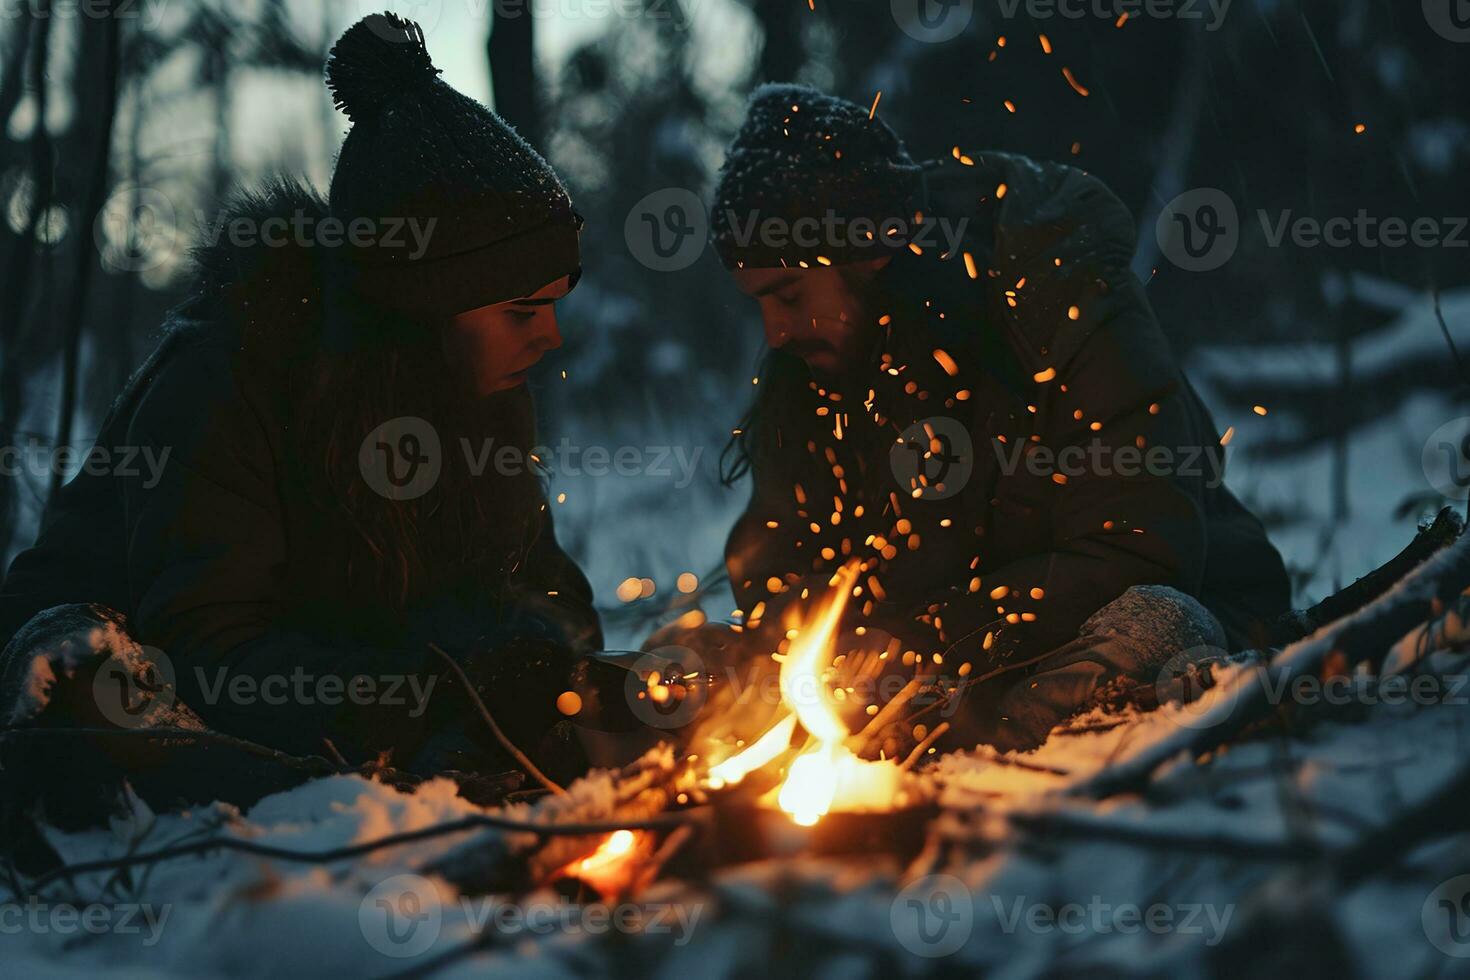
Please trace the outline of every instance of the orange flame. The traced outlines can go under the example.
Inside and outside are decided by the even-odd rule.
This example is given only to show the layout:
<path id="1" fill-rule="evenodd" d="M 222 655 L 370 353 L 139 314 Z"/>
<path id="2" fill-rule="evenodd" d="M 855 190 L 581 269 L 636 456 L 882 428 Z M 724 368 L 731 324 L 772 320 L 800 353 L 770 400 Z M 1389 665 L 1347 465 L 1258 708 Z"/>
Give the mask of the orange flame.
<path id="1" fill-rule="evenodd" d="M 647 834 L 624 829 L 609 834 L 592 853 L 568 864 L 555 877 L 575 878 L 589 885 L 604 896 L 616 895 L 629 887 L 637 865 L 636 859 L 639 852 L 647 842 Z"/>
<path id="2" fill-rule="evenodd" d="M 774 800 L 799 825 L 812 826 L 835 805 L 854 807 L 889 805 L 898 789 L 901 772 L 893 762 L 869 762 L 859 759 L 843 744 L 850 733 L 823 678 L 830 662 L 834 634 L 861 570 L 861 563 L 855 559 L 839 570 L 832 580 L 833 591 L 809 627 L 801 629 L 781 665 L 779 686 L 783 704 L 790 710 L 749 747 L 710 769 L 709 786 L 716 789 L 737 782 L 775 759 L 787 747 L 798 721 L 816 744 L 794 760 Z"/>
<path id="3" fill-rule="evenodd" d="M 591 854 L 574 863 L 571 870 L 574 874 L 593 873 L 605 869 L 616 864 L 634 848 L 636 837 L 633 831 L 624 829 L 614 832 Z"/>

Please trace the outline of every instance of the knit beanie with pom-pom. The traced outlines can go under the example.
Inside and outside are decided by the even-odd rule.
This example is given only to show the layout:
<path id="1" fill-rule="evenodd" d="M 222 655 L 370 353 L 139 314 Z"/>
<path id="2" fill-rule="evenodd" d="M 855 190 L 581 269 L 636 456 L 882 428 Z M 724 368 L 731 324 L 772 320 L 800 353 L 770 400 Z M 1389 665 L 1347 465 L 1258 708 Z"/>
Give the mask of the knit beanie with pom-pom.
<path id="1" fill-rule="evenodd" d="M 580 268 L 578 234 L 582 223 L 557 175 L 544 159 L 495 113 L 444 83 L 430 59 L 420 25 L 389 13 L 370 15 L 346 31 L 331 50 L 325 76 L 335 103 L 353 122 L 338 157 L 329 192 L 330 214 L 342 224 L 347 273 L 360 297 L 418 319 L 439 318 L 528 295 Z"/>
<path id="2" fill-rule="evenodd" d="M 906 247 L 907 237 L 891 234 L 898 225 L 912 226 L 922 186 L 921 171 L 893 130 L 867 107 L 798 84 L 766 84 L 751 94 L 745 120 L 729 148 L 714 196 L 711 218 L 712 241 L 729 269 L 845 263 L 878 257 L 887 249 Z"/>

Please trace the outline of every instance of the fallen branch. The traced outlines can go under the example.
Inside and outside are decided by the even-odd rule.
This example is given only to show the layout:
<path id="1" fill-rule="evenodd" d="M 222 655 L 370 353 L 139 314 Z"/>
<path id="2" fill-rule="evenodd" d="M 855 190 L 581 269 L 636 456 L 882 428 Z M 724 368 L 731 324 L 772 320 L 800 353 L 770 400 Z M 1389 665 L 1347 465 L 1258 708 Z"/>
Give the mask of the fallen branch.
<path id="1" fill-rule="evenodd" d="M 472 815 L 438 825 L 389 835 L 358 844 L 321 851 L 299 851 L 232 837 L 217 837 L 120 857 L 66 865 L 41 875 L 30 883 L 30 895 L 38 895 L 41 889 L 58 880 L 72 880 L 76 875 L 101 871 L 112 871 L 220 850 L 227 850 L 298 863 L 323 864 L 358 857 L 379 850 L 475 829 L 491 828 L 546 837 L 607 834 L 620 830 L 653 830 L 677 827 L 693 821 L 690 811 L 677 814 L 659 814 L 640 819 L 601 823 L 571 823 L 545 824 L 483 814 Z"/>
<path id="2" fill-rule="evenodd" d="M 1321 628 L 1361 609 L 1382 596 L 1395 584 L 1430 557 L 1455 541 L 1464 529 L 1463 519 L 1451 508 L 1443 508 L 1429 526 L 1421 530 L 1404 550 L 1388 562 L 1307 610 L 1290 613 L 1275 625 L 1268 646 L 1283 646 L 1311 635 Z"/>
<path id="3" fill-rule="evenodd" d="M 1209 855 L 1232 859 L 1271 862 L 1289 861 L 1296 862 L 1316 861 L 1329 852 L 1314 843 L 1298 841 L 1262 841 L 1220 834 L 1191 834 L 1146 827 L 1125 825 L 1055 813 L 1013 814 L 1008 818 L 1011 824 L 1044 842 L 1066 838 L 1079 839 L 1094 843 L 1114 844 L 1168 853 Z"/>
<path id="4" fill-rule="evenodd" d="M 566 790 L 543 773 L 509 738 L 499 726 L 458 662 L 437 645 L 430 642 L 429 649 L 442 658 L 454 673 L 480 715 L 501 745 L 524 770 L 554 794 L 566 796 Z"/>
<path id="5" fill-rule="evenodd" d="M 1206 693 L 1196 704 L 1199 712 L 1189 726 L 1142 747 L 1132 755 L 1108 767 L 1072 790 L 1074 794 L 1102 798 L 1144 787 L 1158 768 L 1182 755 L 1198 757 L 1222 745 L 1247 726 L 1267 716 L 1276 707 L 1271 693 L 1285 689 L 1297 678 L 1322 672 L 1330 659 L 1342 669 L 1350 670 L 1360 663 L 1375 664 L 1395 642 L 1443 609 L 1446 598 L 1462 593 L 1470 582 L 1470 536 L 1466 536 L 1419 565 L 1392 589 L 1350 617 L 1288 647 L 1265 664 L 1241 670 Z"/>
<path id="6" fill-rule="evenodd" d="M 384 980 L 411 980 L 436 974 L 441 970 L 479 952 L 493 947 L 498 941 L 509 938 L 493 929 L 478 930 L 473 938 L 425 961 L 416 963 L 399 972 L 388 975 Z M 685 825 L 674 830 L 640 870 L 638 883 L 632 891 L 638 891 L 656 878 L 666 863 L 694 837 L 695 831 L 691 825 Z"/>

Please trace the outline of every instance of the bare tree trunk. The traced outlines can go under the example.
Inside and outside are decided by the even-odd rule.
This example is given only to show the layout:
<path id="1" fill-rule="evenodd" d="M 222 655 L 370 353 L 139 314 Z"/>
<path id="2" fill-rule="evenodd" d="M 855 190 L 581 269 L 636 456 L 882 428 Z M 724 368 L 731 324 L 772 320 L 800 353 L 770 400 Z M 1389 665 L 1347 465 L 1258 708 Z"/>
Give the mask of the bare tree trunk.
<path id="1" fill-rule="evenodd" d="M 32 20 L 29 6 L 23 5 L 12 29 L 11 44 L 5 55 L 3 76 L 0 76 L 0 134 L 3 132 L 20 100 L 23 90 L 23 78 Z"/>
<path id="2" fill-rule="evenodd" d="M 1339 418 L 1332 441 L 1331 466 L 1332 507 L 1329 528 L 1341 535 L 1349 526 L 1349 486 L 1350 450 L 1347 406 L 1352 402 L 1353 373 L 1352 362 L 1352 333 L 1345 321 L 1345 313 L 1340 310 L 1336 320 L 1335 364 L 1337 373 L 1337 401 L 1333 411 Z M 1342 591 L 1343 563 L 1342 549 L 1334 547 L 1332 563 L 1333 571 L 1333 592 Z"/>
<path id="3" fill-rule="evenodd" d="M 321 120 L 323 157 L 321 161 L 323 171 L 330 176 L 338 147 L 342 137 L 340 120 L 332 101 L 322 86 L 317 86 L 319 104 L 321 108 Z M 322 38 L 320 52 L 323 64 L 335 39 L 335 23 L 333 15 L 334 8 L 329 4 L 323 4 L 321 10 L 320 29 Z"/>
<path id="4" fill-rule="evenodd" d="M 1167 130 L 1160 141 L 1162 159 L 1155 173 L 1151 193 L 1140 208 L 1138 246 L 1133 263 L 1135 277 L 1147 284 L 1159 259 L 1158 237 L 1154 232 L 1154 226 L 1164 206 L 1185 189 L 1197 141 L 1198 127 L 1205 99 L 1209 69 L 1209 52 L 1205 44 L 1206 36 L 1204 30 L 1192 30 L 1184 55 L 1184 79 L 1178 87 Z"/>
<path id="5" fill-rule="evenodd" d="M 221 202 L 229 192 L 233 178 L 232 172 L 233 152 L 229 121 L 231 106 L 231 89 L 232 83 L 230 57 L 227 47 L 223 45 L 220 50 L 209 53 L 208 57 L 215 59 L 215 136 L 212 169 L 212 190 L 215 203 Z"/>
<path id="6" fill-rule="evenodd" d="M 132 111 L 127 141 L 127 183 L 129 187 L 127 205 L 128 220 L 126 254 L 136 256 L 139 245 L 133 216 L 137 214 L 143 170 L 142 143 L 146 79 L 137 75 L 132 82 Z M 131 375 L 134 365 L 132 328 L 138 288 L 138 277 L 132 273 L 121 277 L 117 316 L 110 319 L 115 328 L 112 375 L 108 382 L 109 389 L 114 392 L 122 391 Z"/>
<path id="7" fill-rule="evenodd" d="M 101 72 L 102 94 L 87 194 L 84 203 L 82 228 L 89 230 L 94 227 L 104 205 L 110 184 L 110 158 L 119 87 L 120 61 L 120 19 L 112 14 L 112 5 L 109 1 L 102 17 L 83 20 L 85 30 L 103 31 Z M 55 447 L 70 446 L 77 393 L 77 380 L 87 299 L 94 269 L 100 260 L 94 236 L 82 235 L 77 238 L 75 278 L 72 285 L 62 356 L 62 384 Z M 85 91 L 91 88 L 91 74 L 85 67 L 78 67 L 75 84 L 78 102 L 85 105 Z M 48 502 L 61 485 L 63 473 L 53 466 Z"/>
<path id="8" fill-rule="evenodd" d="M 495 111 L 510 124 L 534 147 L 543 152 L 542 140 L 544 134 L 538 109 L 534 47 L 533 18 L 528 9 L 512 7 L 498 0 L 493 5 L 492 29 L 487 42 L 487 51 Z"/>
<path id="9" fill-rule="evenodd" d="M 49 0 L 38 0 L 28 46 L 23 46 L 18 54 L 23 63 L 30 51 L 30 83 L 36 98 L 36 120 L 30 138 L 30 161 L 32 190 L 26 226 L 16 240 L 0 292 L 0 351 L 4 355 L 0 370 L 0 445 L 15 445 L 23 407 L 23 387 L 27 372 L 28 324 L 33 284 L 36 280 L 37 232 L 51 205 L 54 179 L 53 150 L 45 121 L 48 107 L 47 69 L 51 22 Z M 17 489 L 24 477 L 23 473 L 0 479 L 0 559 L 9 554 L 15 536 Z"/>
<path id="10" fill-rule="evenodd" d="M 763 37 L 757 67 L 757 82 L 792 82 L 805 60 L 800 18 L 809 15 L 806 5 L 797 0 L 756 0 L 753 13 L 761 26 Z"/>

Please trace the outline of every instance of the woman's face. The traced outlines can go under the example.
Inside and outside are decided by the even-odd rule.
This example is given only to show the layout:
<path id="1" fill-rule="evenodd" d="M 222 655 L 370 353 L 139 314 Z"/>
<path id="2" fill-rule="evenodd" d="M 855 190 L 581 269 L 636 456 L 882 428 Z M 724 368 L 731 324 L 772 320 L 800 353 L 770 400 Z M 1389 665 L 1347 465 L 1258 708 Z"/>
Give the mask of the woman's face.
<path id="1" fill-rule="evenodd" d="M 549 351 L 562 345 L 553 303 L 570 292 L 571 276 L 563 276 L 528 296 L 467 311 L 453 317 L 444 332 L 443 344 L 445 357 L 452 369 L 458 371 L 478 397 L 517 387 L 525 382 L 527 372 Z"/>

